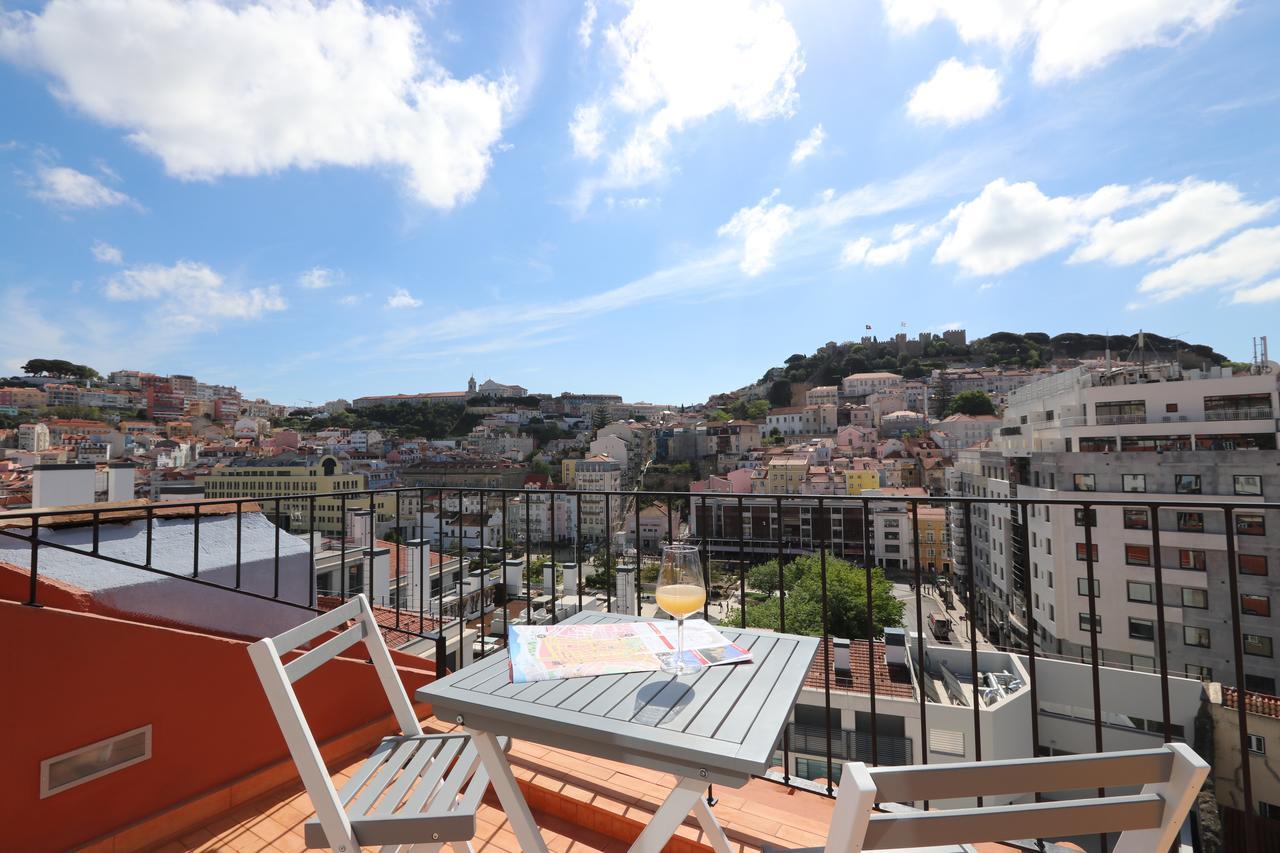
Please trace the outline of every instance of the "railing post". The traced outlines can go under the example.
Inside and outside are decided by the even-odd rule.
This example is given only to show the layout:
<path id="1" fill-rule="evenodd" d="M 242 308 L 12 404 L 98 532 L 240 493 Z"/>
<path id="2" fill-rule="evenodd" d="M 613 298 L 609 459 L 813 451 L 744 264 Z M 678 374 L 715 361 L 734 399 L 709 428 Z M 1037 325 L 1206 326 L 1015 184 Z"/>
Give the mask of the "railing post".
<path id="1" fill-rule="evenodd" d="M 613 494 L 607 491 L 604 498 L 605 504 L 605 558 L 606 580 L 606 612 L 612 612 L 612 598 L 614 582 L 614 574 L 611 566 L 612 560 L 612 527 L 611 506 Z"/>
<path id="2" fill-rule="evenodd" d="M 194 507 L 193 546 L 193 565 L 192 575 L 195 579 L 199 577 L 199 538 L 201 510 L 201 506 L 197 503 Z"/>
<path id="3" fill-rule="evenodd" d="M 397 490 L 395 494 L 395 529 L 398 541 L 392 543 L 395 555 L 394 566 L 394 576 L 392 580 L 395 585 L 395 617 L 397 630 L 401 629 L 401 602 L 402 594 L 400 577 L 403 569 L 406 578 L 410 578 L 409 568 L 401 565 L 401 548 L 405 548 L 405 553 L 407 558 L 407 549 L 403 543 L 403 529 L 400 523 L 401 515 L 401 492 Z"/>
<path id="4" fill-rule="evenodd" d="M 315 496 L 309 497 L 308 522 L 308 594 L 307 603 L 312 606 L 316 605 L 315 582 Z"/>
<path id="5" fill-rule="evenodd" d="M 1159 504 L 1152 504 L 1147 507 L 1152 533 L 1152 546 L 1157 624 L 1161 696 L 1163 734 L 1165 743 L 1171 742 L 1171 714 L 1169 688 L 1168 657 L 1162 565 L 1160 537 Z"/>
<path id="6" fill-rule="evenodd" d="M 443 624 L 441 620 L 440 629 L 436 635 L 435 641 L 436 657 L 436 675 L 437 679 L 442 677 L 448 674 L 447 661 L 447 642 L 443 630 Z"/>
<path id="7" fill-rule="evenodd" d="M 746 570 L 745 535 L 743 516 L 743 499 L 741 495 L 737 499 L 738 543 L 739 592 L 740 600 L 740 627 L 747 628 Z"/>
<path id="8" fill-rule="evenodd" d="M 786 633 L 785 610 L 785 600 L 786 596 L 785 583 L 783 531 L 783 503 L 782 496 L 777 496 L 776 501 L 777 522 L 776 527 L 776 537 L 778 577 L 779 632 Z M 783 750 L 784 754 L 783 773 L 783 784 L 789 784 L 790 778 L 790 726 L 786 726 L 783 732 Z"/>
<path id="9" fill-rule="evenodd" d="M 919 499 L 911 500 L 911 514 L 915 592 L 915 612 L 917 632 L 917 654 L 916 669 L 918 677 L 920 724 L 921 764 L 928 765 L 927 714 L 927 702 L 923 684 L 925 675 L 924 636 L 924 625 L 922 607 L 923 586 L 920 553 L 918 517 Z M 924 809 L 928 811 L 928 800 L 924 804 Z M 908 756 L 912 761 L 915 756 Z"/>
<path id="10" fill-rule="evenodd" d="M 419 508 L 418 512 L 417 539 L 419 550 L 418 609 L 419 631 L 423 630 L 425 623 L 425 602 L 427 591 L 425 585 L 425 580 L 428 575 L 426 568 L 428 547 L 425 535 L 425 494 L 423 489 L 419 488 L 418 493 Z"/>
<path id="11" fill-rule="evenodd" d="M 582 543 L 582 526 L 581 493 L 576 491 L 574 495 L 575 515 L 575 555 L 577 596 L 579 613 L 583 608 L 583 577 L 584 573 Z"/>
<path id="12" fill-rule="evenodd" d="M 280 593 L 280 542 L 281 520 L 281 500 L 277 497 L 274 503 L 275 526 L 274 533 L 273 578 L 273 598 L 278 598 Z"/>
<path id="13" fill-rule="evenodd" d="M 485 609 L 486 605 L 485 600 L 486 584 L 488 573 L 488 563 L 485 553 L 485 534 L 487 527 L 487 520 L 485 514 L 485 499 L 483 490 L 478 490 L 479 512 L 479 541 L 481 564 L 481 582 L 479 602 L 480 617 L 479 624 L 481 659 L 485 657 L 487 652 L 486 645 L 487 636 L 485 619 L 486 615 Z"/>
<path id="14" fill-rule="evenodd" d="M 92 554 L 96 556 L 99 552 L 100 542 L 100 511 L 94 510 L 92 514 Z"/>
<path id="15" fill-rule="evenodd" d="M 834 794 L 834 768 L 831 739 L 832 735 L 831 718 L 831 639 L 829 633 L 829 621 L 826 549 L 827 531 L 820 527 L 821 534 L 819 563 L 821 588 L 821 617 L 824 703 L 825 747 L 827 778 L 826 792 L 829 797 Z M 823 497 L 817 497 L 818 516 L 821 520 L 824 507 Z M 874 683 L 874 667 L 871 672 L 871 682 Z M 873 732 L 874 730 L 874 710 L 873 712 Z"/>
<path id="16" fill-rule="evenodd" d="M 557 624 L 556 605 L 556 580 L 557 564 L 556 557 L 557 535 L 555 518 L 557 502 L 557 497 L 553 489 L 548 489 L 549 498 L 550 532 L 551 570 L 552 575 L 551 594 L 552 598 L 551 605 L 551 614 L 552 624 Z M 639 581 L 637 568 L 637 585 Z M 640 587 L 637 587 L 637 594 Z"/>
<path id="17" fill-rule="evenodd" d="M 1103 749 L 1100 684 L 1100 665 L 1098 641 L 1099 628 L 1096 609 L 1095 580 L 1092 534 L 1096 511 L 1090 504 L 1082 504 L 1084 527 L 1086 570 L 1088 590 L 1088 610 L 1090 622 L 1089 629 L 1091 659 L 1090 664 L 1093 698 L 1095 752 L 1101 753 Z M 1107 833 L 1100 833 L 1101 850 L 1107 850 Z M 1099 797 L 1105 796 L 1105 787 L 1100 786 L 1097 792 Z"/>
<path id="18" fill-rule="evenodd" d="M 346 507 L 347 495 L 344 491 L 340 497 L 340 565 L 339 569 L 340 583 L 339 589 L 340 593 L 340 602 L 345 602 L 347 598 L 347 580 L 348 576 L 347 561 L 347 528 Z"/>
<path id="19" fill-rule="evenodd" d="M 1254 850 L 1253 837 L 1254 804 L 1252 797 L 1251 764 L 1249 744 L 1247 704 L 1248 691 L 1246 686 L 1243 656 L 1244 652 L 1242 629 L 1233 510 L 1229 505 L 1223 507 L 1226 543 L 1227 569 L 1231 610 L 1235 677 L 1237 689 L 1237 722 L 1239 733 L 1242 791 L 1245 812 L 1244 829 L 1245 850 L 1250 853 Z"/>
<path id="20" fill-rule="evenodd" d="M 43 607 L 38 601 L 39 544 L 40 540 L 40 529 L 39 525 L 40 515 L 32 515 L 30 522 L 30 567 L 29 590 L 27 605 L 33 607 Z"/>
<path id="21" fill-rule="evenodd" d="M 700 498 L 700 516 L 702 524 L 701 537 L 702 560 L 704 579 L 704 588 L 709 589 L 711 585 L 710 564 L 710 544 L 711 523 L 708 517 L 705 492 Z M 703 611 L 704 619 L 709 620 L 709 594 L 704 599 Z M 637 546 L 637 574 L 639 573 L 639 550 Z M 638 546 L 638 517 L 637 519 L 637 544 Z"/>
<path id="22" fill-rule="evenodd" d="M 242 518 L 243 500 L 236 500 L 235 504 L 236 510 L 235 560 L 235 589 L 240 589 L 242 581 Z"/>
<path id="23" fill-rule="evenodd" d="M 863 558 L 865 581 L 867 632 L 869 700 L 871 728 L 871 756 L 873 765 L 878 765 L 878 737 L 877 698 L 875 677 L 874 620 L 873 593 L 873 572 L 870 547 L 870 532 L 872 528 L 872 522 L 870 514 L 870 501 L 866 498 L 862 498 L 863 524 Z"/>
<path id="24" fill-rule="evenodd" d="M 501 494 L 502 528 L 501 535 L 502 539 L 500 552 L 502 568 L 503 600 L 503 638 L 504 646 L 507 642 L 509 614 L 507 603 L 507 554 L 508 522 L 507 514 L 508 508 L 507 494 L 504 490 Z"/>
<path id="25" fill-rule="evenodd" d="M 975 687 L 972 708 L 975 761 L 982 761 L 982 751 L 980 705 L 980 698 L 977 689 L 978 666 L 977 645 L 977 630 L 975 622 L 976 594 L 977 579 L 973 559 L 972 536 L 972 504 L 967 497 L 963 503 L 963 524 L 965 540 L 965 560 L 969 592 L 968 615 L 970 648 L 971 676 Z M 983 804 L 983 797 L 979 796 L 975 800 L 980 808 Z"/>
<path id="26" fill-rule="evenodd" d="M 153 531 L 154 519 L 154 507 L 148 503 L 146 514 L 145 560 L 144 565 L 148 568 L 152 566 Z"/>
<path id="27" fill-rule="evenodd" d="M 1026 615 L 1028 675 L 1031 711 L 1031 757 L 1039 755 L 1039 710 L 1036 677 L 1036 620 L 1033 602 L 1032 577 L 1029 571 L 1030 556 L 1029 551 L 1028 510 L 1026 501 L 1020 501 L 1019 506 L 1024 545 L 1023 587 L 1024 603 Z M 1041 800 L 1040 792 L 1036 792 L 1036 802 Z"/>

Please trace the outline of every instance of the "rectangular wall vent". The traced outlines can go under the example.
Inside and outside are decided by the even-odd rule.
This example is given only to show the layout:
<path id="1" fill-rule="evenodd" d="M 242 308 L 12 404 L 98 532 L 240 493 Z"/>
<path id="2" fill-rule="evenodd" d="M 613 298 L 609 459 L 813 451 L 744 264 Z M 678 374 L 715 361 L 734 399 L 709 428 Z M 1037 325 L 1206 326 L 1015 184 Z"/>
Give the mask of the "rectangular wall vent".
<path id="1" fill-rule="evenodd" d="M 147 725 L 42 761 L 40 767 L 40 797 L 44 798 L 151 758 L 152 725 Z"/>
<path id="2" fill-rule="evenodd" d="M 964 732 L 931 728 L 929 732 L 929 750 L 933 753 L 958 756 L 964 757 L 965 752 Z"/>

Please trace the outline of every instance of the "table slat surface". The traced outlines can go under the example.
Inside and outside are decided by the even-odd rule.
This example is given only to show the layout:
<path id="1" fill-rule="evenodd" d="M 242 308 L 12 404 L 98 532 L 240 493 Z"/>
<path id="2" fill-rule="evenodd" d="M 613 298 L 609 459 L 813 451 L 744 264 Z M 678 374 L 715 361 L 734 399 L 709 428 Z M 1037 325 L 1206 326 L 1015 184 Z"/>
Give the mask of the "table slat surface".
<path id="1" fill-rule="evenodd" d="M 662 672 L 619 674 L 512 685 L 507 654 L 499 654 L 419 689 L 417 699 L 434 705 L 437 717 L 450 722 L 461 716 L 465 724 L 492 732 L 666 770 L 706 769 L 708 777 L 740 785 L 749 775 L 765 773 L 818 646 L 818 639 L 717 626 L 728 639 L 752 651 L 753 663 L 707 667 L 695 675 L 678 678 Z M 561 624 L 595 624 L 636 620 L 626 615 L 584 612 L 575 615 Z"/>

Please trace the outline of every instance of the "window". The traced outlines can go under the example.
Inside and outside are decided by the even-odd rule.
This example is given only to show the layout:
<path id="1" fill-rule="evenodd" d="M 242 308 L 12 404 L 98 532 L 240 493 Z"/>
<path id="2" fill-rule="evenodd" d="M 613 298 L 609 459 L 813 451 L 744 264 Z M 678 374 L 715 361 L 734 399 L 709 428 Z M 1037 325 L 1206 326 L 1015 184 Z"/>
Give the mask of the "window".
<path id="1" fill-rule="evenodd" d="M 1273 678 L 1246 673 L 1245 678 L 1245 689 L 1249 692 L 1262 693 L 1268 696 L 1276 696 L 1276 680 Z"/>
<path id="2" fill-rule="evenodd" d="M 1185 673 L 1190 678 L 1197 678 L 1203 681 L 1212 681 L 1212 668 L 1193 664 L 1185 664 Z"/>
<path id="3" fill-rule="evenodd" d="M 1204 532 L 1204 512 L 1180 512 L 1176 514 L 1177 529 L 1182 532 Z"/>
<path id="4" fill-rule="evenodd" d="M 1247 655 L 1261 656 L 1269 658 L 1273 656 L 1272 638 L 1266 636 L 1244 633 L 1242 636 L 1244 651 Z"/>
<path id="5" fill-rule="evenodd" d="M 1241 612 L 1246 615 L 1269 617 L 1271 612 L 1270 604 L 1268 596 L 1249 594 L 1240 594 L 1240 604 Z"/>
<path id="6" fill-rule="evenodd" d="M 1257 475 L 1234 475 L 1233 479 L 1234 483 L 1234 493 L 1238 495 L 1261 496 L 1262 492 L 1261 478 Z"/>
<path id="7" fill-rule="evenodd" d="M 1241 535 L 1265 535 L 1265 519 L 1263 513 L 1240 513 L 1235 515 L 1237 533 Z"/>
<path id="8" fill-rule="evenodd" d="M 1146 492 L 1146 479 L 1145 475 L 1139 474 L 1122 474 L 1122 491 L 1127 492 Z"/>
<path id="9" fill-rule="evenodd" d="M 1153 592 L 1153 585 L 1150 583 L 1135 581 L 1127 581 L 1127 595 L 1128 601 L 1138 603 L 1151 603 L 1154 601 Z"/>
<path id="10" fill-rule="evenodd" d="M 1264 555 L 1244 554 L 1237 554 L 1238 569 L 1240 574 L 1257 575 L 1265 576 L 1267 572 L 1266 558 Z"/>
<path id="11" fill-rule="evenodd" d="M 1179 549 L 1179 568 L 1189 570 L 1204 571 L 1206 567 L 1206 552 L 1202 550 L 1184 549 Z"/>
<path id="12" fill-rule="evenodd" d="M 1084 577 L 1079 577 L 1077 581 L 1078 594 L 1084 596 L 1088 596 L 1089 592 L 1088 579 Z M 1093 595 L 1097 598 L 1100 594 L 1100 581 L 1094 578 L 1093 585 Z"/>
<path id="13" fill-rule="evenodd" d="M 1128 621 L 1129 627 L 1129 638 L 1134 639 L 1148 641 L 1153 641 L 1155 637 L 1154 621 L 1147 619 L 1143 619 L 1130 617 Z"/>
<path id="14" fill-rule="evenodd" d="M 1151 565 L 1151 550 L 1150 546 L 1144 545 L 1125 544 L 1125 561 L 1127 565 L 1143 566 L 1147 566 Z"/>
<path id="15" fill-rule="evenodd" d="M 1085 543 L 1076 543 L 1076 560 L 1083 561 L 1090 558 L 1095 562 L 1098 560 L 1098 544 L 1092 544 L 1090 549 L 1089 558 L 1086 557 L 1086 550 Z"/>
<path id="16" fill-rule="evenodd" d="M 1075 491 L 1095 491 L 1095 474 L 1086 474 L 1078 473 L 1073 475 L 1073 483 Z"/>
<path id="17" fill-rule="evenodd" d="M 1091 632 L 1089 613 L 1078 613 L 1079 630 L 1083 632 Z M 1095 617 L 1092 622 L 1092 632 L 1100 632 L 1101 628 L 1101 617 Z"/>
<path id="18" fill-rule="evenodd" d="M 1086 512 L 1084 508 L 1074 508 L 1074 513 L 1075 525 L 1081 527 L 1086 526 Z M 1088 511 L 1088 526 L 1097 526 L 1097 520 L 1096 509 L 1090 508 Z"/>
<path id="19" fill-rule="evenodd" d="M 40 765 L 40 795 L 42 799 L 123 768 L 151 758 L 151 726 L 147 725 L 42 761 Z"/>
<path id="20" fill-rule="evenodd" d="M 1184 639 L 1184 645 L 1205 648 L 1210 648 L 1210 633 L 1208 629 L 1201 627 L 1184 625 L 1183 629 Z"/>
<path id="21" fill-rule="evenodd" d="M 1184 608 L 1207 609 L 1207 590 L 1194 588 L 1182 588 L 1182 605 Z"/>
<path id="22" fill-rule="evenodd" d="M 1201 494 L 1201 479 L 1199 475 L 1183 474 L 1175 475 L 1175 492 L 1178 494 Z"/>
<path id="23" fill-rule="evenodd" d="M 1259 735 L 1253 734 L 1248 734 L 1248 748 L 1250 753 L 1261 755 L 1265 755 L 1265 738 Z"/>
<path id="24" fill-rule="evenodd" d="M 1127 529 L 1139 529 L 1144 530 L 1149 529 L 1149 514 L 1147 510 L 1143 508 L 1125 508 L 1123 511 L 1123 526 Z"/>
<path id="25" fill-rule="evenodd" d="M 1176 413 L 1178 410 L 1178 403 L 1167 403 L 1164 410 L 1168 413 Z"/>
<path id="26" fill-rule="evenodd" d="M 1135 670 L 1151 672 L 1156 669 L 1156 661 L 1154 657 L 1133 654 L 1131 657 L 1131 665 Z"/>

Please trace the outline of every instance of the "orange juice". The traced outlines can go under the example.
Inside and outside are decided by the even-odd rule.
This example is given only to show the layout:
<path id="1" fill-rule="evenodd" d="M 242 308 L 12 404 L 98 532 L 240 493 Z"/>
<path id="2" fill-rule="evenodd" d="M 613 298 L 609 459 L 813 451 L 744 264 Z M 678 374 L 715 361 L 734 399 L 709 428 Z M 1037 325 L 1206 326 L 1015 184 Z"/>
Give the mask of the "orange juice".
<path id="1" fill-rule="evenodd" d="M 656 600 L 659 607 L 664 611 L 674 617 L 679 618 L 684 617 L 701 609 L 706 601 L 706 593 L 703 587 L 693 584 L 670 584 L 657 587 Z"/>

